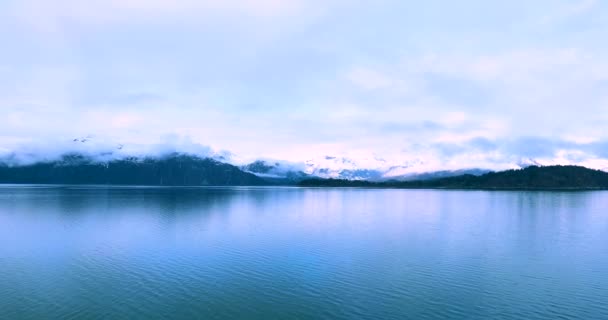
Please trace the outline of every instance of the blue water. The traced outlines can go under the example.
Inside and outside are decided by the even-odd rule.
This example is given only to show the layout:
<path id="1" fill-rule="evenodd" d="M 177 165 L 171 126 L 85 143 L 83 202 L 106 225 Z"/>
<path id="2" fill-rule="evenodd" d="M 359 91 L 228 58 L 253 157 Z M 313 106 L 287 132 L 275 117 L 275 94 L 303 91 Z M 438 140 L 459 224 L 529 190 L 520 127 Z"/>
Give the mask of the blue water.
<path id="1" fill-rule="evenodd" d="M 608 319 L 608 192 L 512 192 L 286 188 L 140 188 L 4 186 L 0 188 L 0 319 L 565 319 Z"/>

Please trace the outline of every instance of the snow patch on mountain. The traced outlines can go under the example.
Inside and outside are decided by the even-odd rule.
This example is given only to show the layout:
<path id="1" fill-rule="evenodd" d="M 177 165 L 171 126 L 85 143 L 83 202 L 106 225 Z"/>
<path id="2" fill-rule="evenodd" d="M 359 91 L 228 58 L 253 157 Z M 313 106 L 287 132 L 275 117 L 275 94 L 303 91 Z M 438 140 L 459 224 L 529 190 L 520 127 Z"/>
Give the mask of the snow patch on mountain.
<path id="1" fill-rule="evenodd" d="M 272 159 L 260 159 L 241 166 L 242 170 L 255 174 L 261 177 L 296 181 L 308 178 L 323 178 L 376 181 L 401 180 L 429 179 L 466 174 L 480 175 L 489 171 L 480 169 L 464 170 L 447 170 L 437 171 L 429 170 L 428 164 L 420 160 L 410 161 L 396 161 L 373 155 L 355 157 L 326 155 L 309 159 L 303 162 L 291 162 Z"/>

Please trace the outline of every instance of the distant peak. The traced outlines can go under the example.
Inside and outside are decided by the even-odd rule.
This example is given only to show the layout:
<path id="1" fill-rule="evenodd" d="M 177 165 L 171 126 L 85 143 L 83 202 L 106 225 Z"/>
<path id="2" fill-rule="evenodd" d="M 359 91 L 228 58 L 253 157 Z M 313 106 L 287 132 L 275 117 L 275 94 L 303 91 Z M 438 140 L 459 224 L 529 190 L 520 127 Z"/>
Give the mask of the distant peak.
<path id="1" fill-rule="evenodd" d="M 543 166 L 542 164 L 534 159 L 530 158 L 520 160 L 517 164 L 517 166 L 521 168 L 526 168 L 532 166 Z"/>

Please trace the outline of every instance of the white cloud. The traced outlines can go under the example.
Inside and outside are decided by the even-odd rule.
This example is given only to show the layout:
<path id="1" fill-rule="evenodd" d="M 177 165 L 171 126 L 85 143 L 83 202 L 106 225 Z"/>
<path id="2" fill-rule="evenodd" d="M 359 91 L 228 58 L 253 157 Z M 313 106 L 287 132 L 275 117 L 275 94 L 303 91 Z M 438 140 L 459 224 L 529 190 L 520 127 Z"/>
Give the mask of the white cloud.
<path id="1" fill-rule="evenodd" d="M 202 16 L 210 17 L 216 14 L 238 15 L 242 14 L 254 16 L 267 17 L 295 14 L 305 3 L 300 0 L 176 0 L 171 1 L 161 0 L 96 0 L 84 2 L 80 1 L 60 0 L 51 2 L 40 0 L 22 0 L 17 7 L 27 14 L 46 15 L 60 19 L 68 19 L 84 23 L 110 22 L 128 18 L 135 20 L 144 19 L 142 20 L 170 18 L 175 19 Z"/>
<path id="2" fill-rule="evenodd" d="M 104 0 L 82 1 L 60 0 L 55 1 L 35 0 L 20 0 L 12 6 L 13 16 L 44 33 L 56 33 L 76 31 L 82 30 L 70 30 L 70 28 L 94 28 L 98 29 L 113 28 L 126 25 L 176 23 L 181 24 L 205 24 L 210 22 L 228 19 L 234 19 L 233 24 L 243 23 L 243 19 L 256 19 L 260 22 L 265 19 L 289 21 L 303 14 L 314 13 L 323 2 L 295 0 L 177 0 L 170 1 L 162 0 Z"/>
<path id="3" fill-rule="evenodd" d="M 582 15 L 591 11 L 599 4 L 599 0 L 570 0 L 567 4 L 560 7 L 550 12 L 545 16 L 541 20 L 541 24 L 545 25 L 549 25 L 561 22 L 574 17 Z"/>
<path id="4" fill-rule="evenodd" d="M 93 134 L 136 145 L 158 144 L 158 137 L 171 133 L 190 137 L 196 143 L 232 150 L 246 156 L 267 156 L 299 161 L 311 154 L 341 153 L 374 154 L 398 157 L 438 157 L 437 163 L 445 160 L 430 144 L 461 144 L 478 137 L 500 141 L 506 137 L 542 136 L 582 142 L 601 141 L 608 137 L 605 127 L 608 111 L 608 61 L 604 47 L 593 32 L 585 33 L 584 25 L 576 25 L 576 39 L 561 37 L 561 28 L 544 26 L 560 36 L 539 31 L 540 10 L 560 21 L 600 10 L 599 1 L 571 2 L 560 9 L 554 1 L 531 6 L 525 15 L 511 12 L 500 21 L 517 21 L 512 30 L 487 19 L 475 20 L 475 30 L 456 17 L 433 21 L 433 28 L 416 28 L 424 21 L 401 19 L 400 10 L 406 7 L 415 13 L 434 6 L 390 1 L 377 4 L 336 0 L 325 1 L 285 0 L 166 1 L 156 0 L 58 1 L 24 0 L 0 3 L 0 33 L 6 45 L 0 53 L 0 106 L 5 116 L 0 119 L 0 147 L 52 137 L 60 139 Z M 454 156 L 449 162 L 493 160 L 505 154 L 479 153 Z M 479 7 L 479 2 L 462 3 L 463 11 Z M 438 9 L 429 16 L 442 16 L 446 13 Z M 600 29 L 602 22 L 595 18 L 593 27 Z M 415 155 L 404 154 L 402 150 L 415 150 Z"/>
<path id="5" fill-rule="evenodd" d="M 514 125 L 521 123 L 515 130 L 524 130 L 523 134 L 531 134 L 539 131 L 548 134 L 553 130 L 559 129 L 563 134 L 571 129 L 577 130 L 591 125 L 585 121 L 591 120 L 594 114 L 601 114 L 606 107 L 603 94 L 605 70 L 608 66 L 608 61 L 604 55 L 580 49 L 562 48 L 564 49 L 523 49 L 484 55 L 449 53 L 406 57 L 403 63 L 385 65 L 381 68 L 396 70 L 389 75 L 385 73 L 383 83 L 397 83 L 403 79 L 410 82 L 415 79 L 418 83 L 409 87 L 417 89 L 409 93 L 414 101 L 424 102 L 434 110 L 462 110 L 501 117 L 506 120 L 512 119 Z M 450 93 L 452 85 L 467 84 L 462 90 L 470 90 L 470 95 L 475 98 L 491 96 L 490 100 L 475 104 L 466 101 L 455 103 L 451 96 L 460 92 Z M 546 121 L 549 114 L 553 121 Z M 417 109 L 416 115 L 420 115 L 422 111 Z M 444 81 L 434 84 L 438 79 Z M 371 75 L 375 71 L 368 71 Z"/>

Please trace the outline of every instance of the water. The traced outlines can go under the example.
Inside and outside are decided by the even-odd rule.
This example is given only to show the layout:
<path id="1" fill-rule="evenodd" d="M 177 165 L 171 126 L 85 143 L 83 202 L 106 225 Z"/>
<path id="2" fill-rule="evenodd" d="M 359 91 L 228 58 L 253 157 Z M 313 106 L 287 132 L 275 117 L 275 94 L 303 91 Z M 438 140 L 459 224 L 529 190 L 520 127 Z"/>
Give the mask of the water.
<path id="1" fill-rule="evenodd" d="M 251 188 L 137 188 L 0 186 L 0 319 L 608 319 L 608 192 L 500 192 L 348 189 Z"/>

